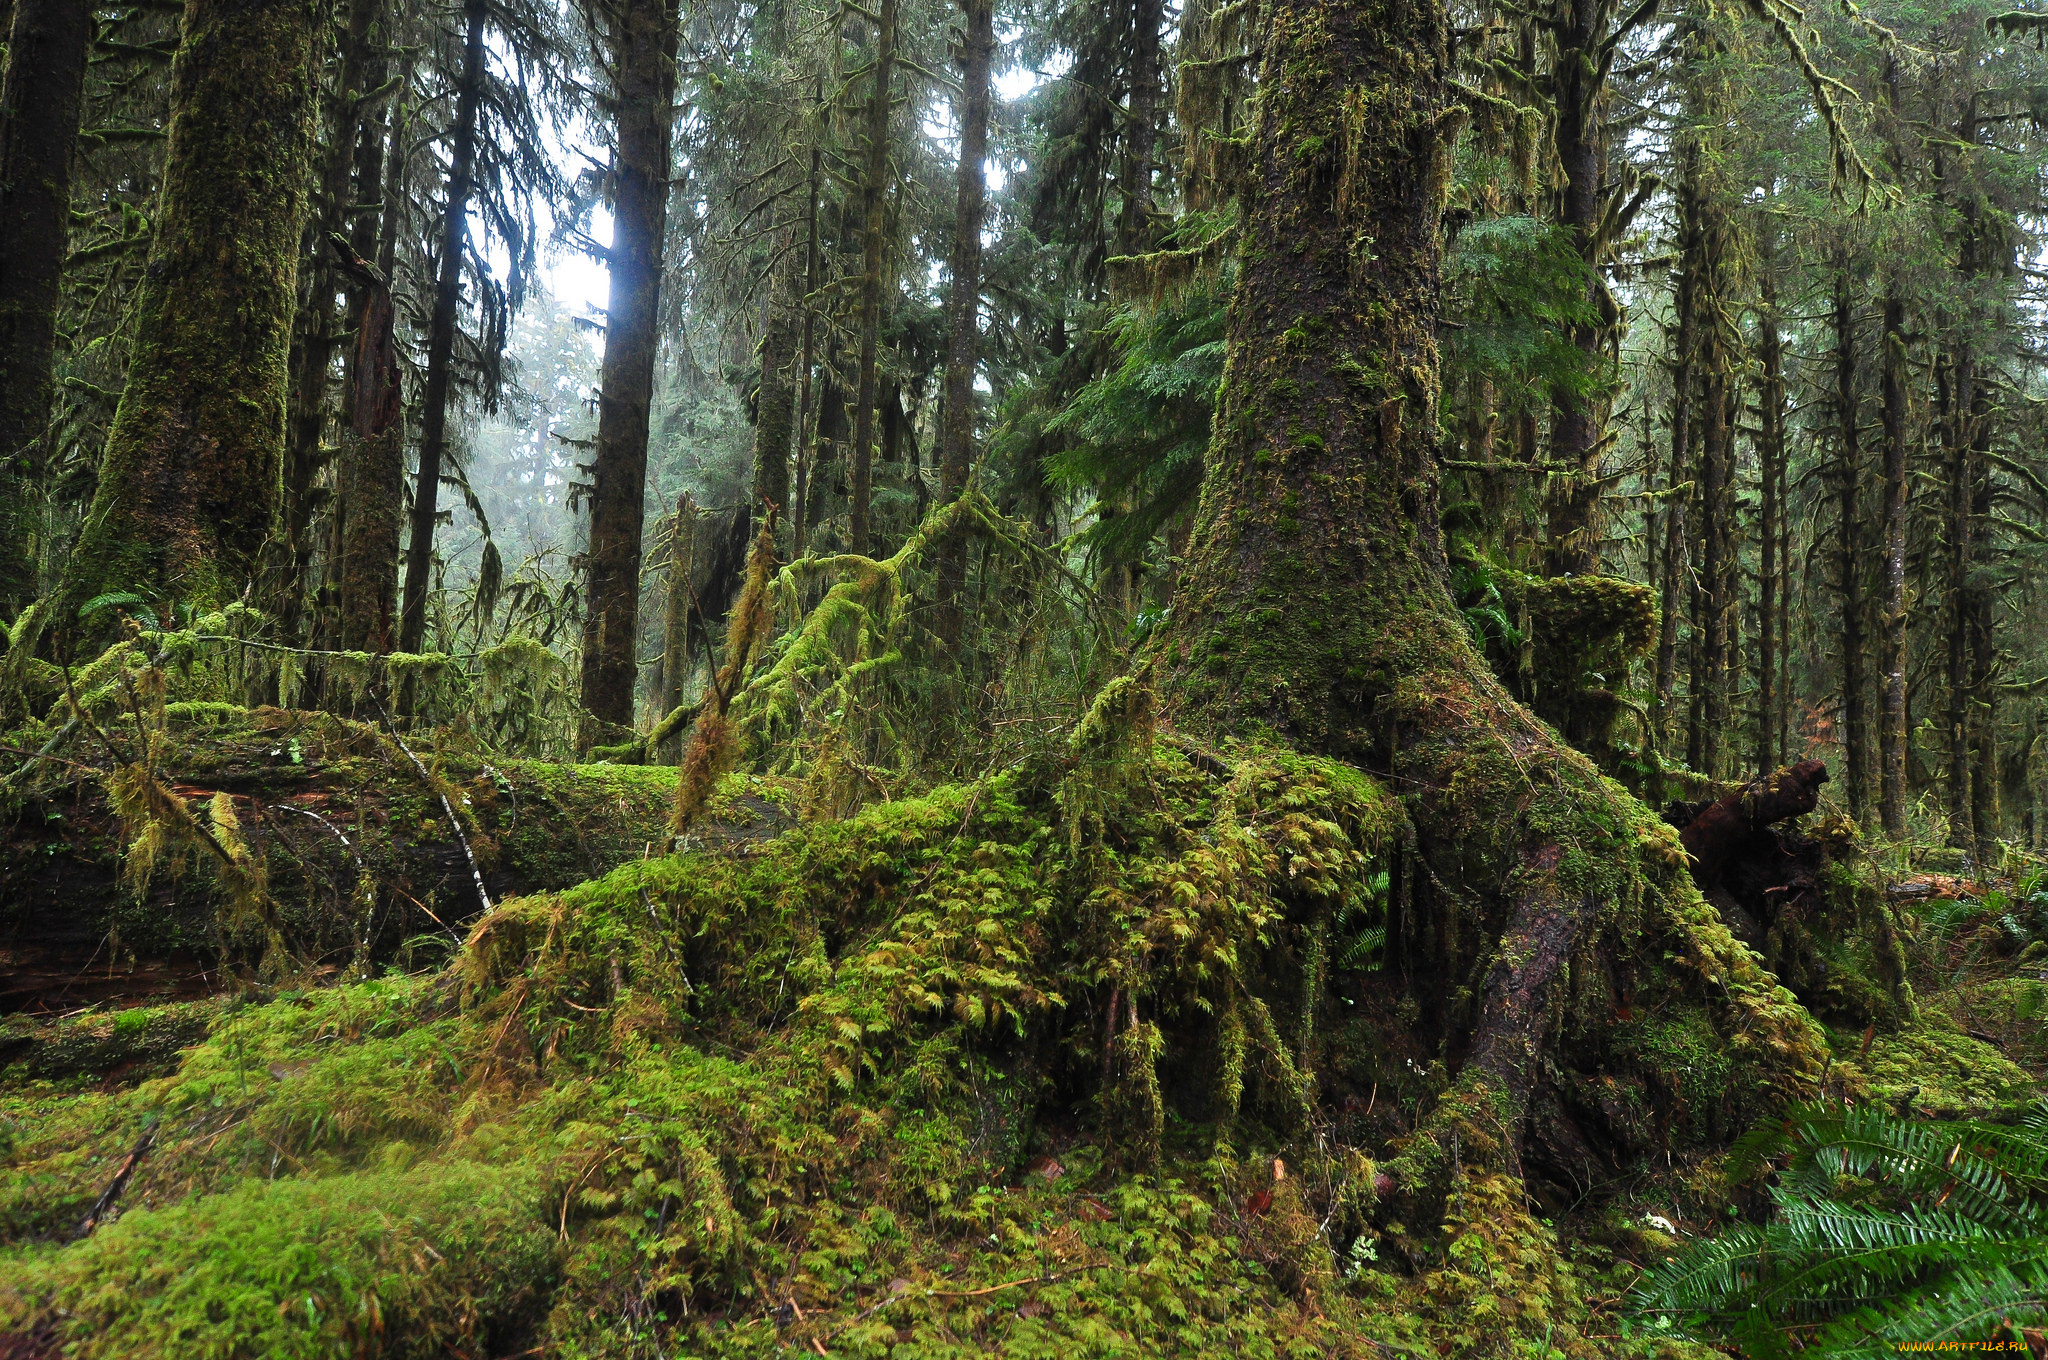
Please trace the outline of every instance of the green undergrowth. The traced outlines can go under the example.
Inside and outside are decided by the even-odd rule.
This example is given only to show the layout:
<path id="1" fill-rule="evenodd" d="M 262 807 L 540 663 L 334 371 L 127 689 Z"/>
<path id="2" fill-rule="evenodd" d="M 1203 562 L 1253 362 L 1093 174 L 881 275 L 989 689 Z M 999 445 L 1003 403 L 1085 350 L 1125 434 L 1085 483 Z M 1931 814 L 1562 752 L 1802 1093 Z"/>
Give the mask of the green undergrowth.
<path id="1" fill-rule="evenodd" d="M 1368 1355 L 1566 1357 L 1669 1352 L 1656 1338 L 1626 1338 L 1613 1310 L 1635 1276 L 1624 1252 L 1561 1240 L 1510 1177 L 1466 1167 L 1453 1176 L 1442 1225 L 1403 1224 L 1383 1210 L 1388 1177 L 1333 1116 L 1377 1073 L 1374 1099 L 1418 1109 L 1442 1079 L 1387 1052 L 1353 1010 L 1385 966 L 1391 867 L 1407 832 L 1402 805 L 1348 766 L 1262 750 L 1154 750 L 1142 693 L 1108 694 L 1061 756 L 768 838 L 726 835 L 562 891 L 501 903 L 443 973 L 366 981 L 222 1007 L 174 1073 L 116 1092 L 53 1078 L 8 1087 L 0 1222 L 0 1332 L 55 1327 L 72 1357 L 512 1354 L 538 1346 L 557 1356 Z M 1710 921 L 1669 920 L 1673 951 L 1723 995 L 1758 991 L 1760 972 Z M 147 1140 L 113 1221 L 70 1241 L 118 1168 Z M 712 808 L 774 809 L 777 787 L 733 776 Z M 1752 1079 L 1739 1034 L 1715 1100 Z"/>

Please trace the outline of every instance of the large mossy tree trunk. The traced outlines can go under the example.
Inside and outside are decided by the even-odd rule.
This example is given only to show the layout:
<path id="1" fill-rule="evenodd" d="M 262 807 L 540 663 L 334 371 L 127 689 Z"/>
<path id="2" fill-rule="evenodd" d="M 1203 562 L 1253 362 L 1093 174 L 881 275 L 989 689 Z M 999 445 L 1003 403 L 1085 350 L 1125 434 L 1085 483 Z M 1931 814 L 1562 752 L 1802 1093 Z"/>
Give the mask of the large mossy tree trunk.
<path id="1" fill-rule="evenodd" d="M 107 441 L 98 490 L 71 561 L 64 597 L 73 605 L 98 591 L 141 590 L 190 601 L 220 602 L 240 595 L 272 530 L 279 497 L 299 247 L 313 134 L 321 6 L 311 0 L 191 0 L 174 66 L 167 158 L 149 262 L 139 291 L 129 375 Z"/>
<path id="2" fill-rule="evenodd" d="M 1389 941 L 1416 1006 L 1414 1026 L 1457 1074 L 1394 1168 L 1397 1185 L 1426 1203 L 1462 1165 L 1573 1161 L 1588 1139 L 1560 1109 L 1560 1067 L 1598 1068 L 1633 988 L 1664 986 L 1667 953 L 1710 948 L 1751 999 L 1770 991 L 1683 879 L 1672 835 L 1506 693 L 1478 652 L 1449 594 L 1437 503 L 1439 212 L 1457 115 L 1447 97 L 1445 11 L 1431 0 L 1283 0 L 1268 12 L 1241 269 L 1227 327 L 1228 356 L 1199 516 L 1170 623 L 1155 652 L 1167 718 L 1191 736 L 1260 733 L 1360 764 L 1403 794 L 1416 836 Z M 1807 1069 L 1818 1072 L 1808 1023 L 1795 1010 L 1766 1023 Z"/>
<path id="3" fill-rule="evenodd" d="M 655 365 L 660 339 L 658 308 L 666 228 L 675 81 L 676 8 L 669 0 L 627 0 L 611 9 L 611 66 L 616 114 L 613 172 L 614 238 L 609 252 L 610 290 L 591 504 L 587 604 L 581 684 L 582 705 L 598 724 L 629 729 L 634 717 L 647 450 Z"/>
<path id="4" fill-rule="evenodd" d="M 0 616 L 7 616 L 36 594 L 35 521 L 31 499 L 36 482 L 37 448 L 45 432 L 51 403 L 60 288 L 69 228 L 70 170 L 80 122 L 84 79 L 93 30 L 92 7 L 86 0 L 19 0 L 13 9 L 4 82 L 0 82 Z"/>
<path id="5" fill-rule="evenodd" d="M 391 652 L 396 639 L 395 603 L 403 502 L 403 439 L 405 427 L 393 300 L 387 287 L 371 288 L 358 318 L 350 424 L 341 459 L 339 481 L 342 521 L 339 582 L 339 644 L 342 649 L 380 654 Z"/>

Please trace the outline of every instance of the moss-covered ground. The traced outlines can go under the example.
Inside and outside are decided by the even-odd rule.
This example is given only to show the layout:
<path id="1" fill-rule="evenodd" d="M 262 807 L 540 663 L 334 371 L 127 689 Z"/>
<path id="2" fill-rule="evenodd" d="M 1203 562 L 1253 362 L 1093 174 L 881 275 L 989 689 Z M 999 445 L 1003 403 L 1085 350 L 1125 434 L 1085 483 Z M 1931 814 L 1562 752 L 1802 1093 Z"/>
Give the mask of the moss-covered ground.
<path id="1" fill-rule="evenodd" d="M 70 1357 L 554 1356 L 1528 1356 L 1687 1354 L 1625 1314 L 1640 1267 L 1726 1210 L 1718 1160 L 1763 1062 L 1706 1001 L 1644 995 L 1613 1031 L 1606 1087 L 1576 1092 L 1653 1149 L 1630 1178 L 1548 1218 L 1511 1175 L 1458 1169 L 1440 1223 L 1402 1223 L 1388 1170 L 1447 1083 L 1432 1055 L 1405 1042 L 1418 1018 L 1381 1014 L 1392 859 L 1406 831 L 1401 803 L 1344 765 L 1250 747 L 1214 753 L 1150 743 L 1141 722 L 1090 722 L 1066 751 L 838 820 L 791 824 L 787 786 L 747 775 L 726 778 L 692 841 L 572 887 L 499 903 L 445 967 L 8 1027 L 0 1042 L 0 1340 Z M 1968 921 L 1913 947 L 1918 1019 L 1892 1032 L 1830 1032 L 1829 1081 L 1843 1094 L 1938 1111 L 1995 1107 L 2030 1086 L 2043 1056 L 1972 1019 L 2017 987 L 2021 945 L 1984 947 Z M 1694 971 L 1736 948 L 1694 896 Z M 673 772 L 583 770 L 563 780 L 643 779 Z"/>

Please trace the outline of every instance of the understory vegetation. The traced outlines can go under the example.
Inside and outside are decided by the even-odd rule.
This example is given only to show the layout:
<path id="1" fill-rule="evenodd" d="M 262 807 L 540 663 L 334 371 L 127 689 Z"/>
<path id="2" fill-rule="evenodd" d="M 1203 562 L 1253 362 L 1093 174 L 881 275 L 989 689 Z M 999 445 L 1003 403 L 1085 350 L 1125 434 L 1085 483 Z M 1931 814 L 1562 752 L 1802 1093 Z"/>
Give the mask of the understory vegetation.
<path id="1" fill-rule="evenodd" d="M 1641 0 L 0 0 L 0 1360 L 940 1360 L 941 1356 L 1661 1360 L 2048 1348 L 2048 307 L 2048 14 L 1980 3 Z"/>

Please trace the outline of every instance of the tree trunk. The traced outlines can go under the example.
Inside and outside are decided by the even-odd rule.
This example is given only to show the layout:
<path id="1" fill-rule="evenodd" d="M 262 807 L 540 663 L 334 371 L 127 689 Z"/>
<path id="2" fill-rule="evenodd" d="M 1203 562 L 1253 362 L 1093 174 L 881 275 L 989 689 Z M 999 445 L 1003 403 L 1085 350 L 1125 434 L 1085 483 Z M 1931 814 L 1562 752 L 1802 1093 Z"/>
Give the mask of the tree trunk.
<path id="1" fill-rule="evenodd" d="M 802 334 L 799 364 L 800 384 L 794 478 L 791 496 L 790 516 L 794 556 L 805 555 L 811 527 L 808 492 L 814 457 L 812 438 L 817 416 L 814 400 L 814 378 L 816 315 L 810 299 L 818 290 L 820 261 L 818 219 L 822 150 L 814 141 L 808 180 L 808 202 L 806 222 L 806 252 Z"/>
<path id="2" fill-rule="evenodd" d="M 1122 200 L 1117 229 L 1117 248 L 1127 256 L 1149 249 L 1153 193 L 1154 152 L 1157 132 L 1162 11 L 1162 0 L 1136 0 L 1131 9 L 1130 88 L 1123 163 L 1120 170 Z M 973 43 L 974 8 L 983 0 L 972 0 L 968 6 L 969 42 Z M 987 111 L 982 110 L 984 144 Z"/>
<path id="3" fill-rule="evenodd" d="M 1907 607 L 1906 558 L 1908 489 L 1904 317 L 1903 303 L 1895 289 L 1884 298 L 1881 383 L 1885 445 L 1884 458 L 1883 579 L 1880 605 L 1881 667 L 1879 749 L 1881 823 L 1886 834 L 1896 839 L 1906 834 L 1908 717 L 1907 712 Z"/>
<path id="4" fill-rule="evenodd" d="M 1696 328 L 1694 275 L 1684 264 L 1692 257 L 1690 248 L 1682 245 L 1674 287 L 1676 320 L 1673 336 L 1670 473 L 1664 510 L 1664 545 L 1661 577 L 1658 582 L 1661 616 L 1655 675 L 1656 715 L 1660 747 L 1668 751 L 1672 740 L 1673 706 L 1678 665 L 1679 615 L 1685 588 L 1689 539 L 1685 530 L 1691 493 L 1678 491 L 1688 477 L 1692 415 L 1693 351 Z M 1681 186 L 1691 183 L 1693 152 L 1688 150 Z M 1681 214 L 1681 230 L 1689 241 L 1692 228 L 1690 214 Z"/>
<path id="5" fill-rule="evenodd" d="M 1945 388 L 1948 493 L 1946 587 L 1949 622 L 1947 639 L 1949 840 L 1952 846 L 1974 848 L 1970 737 L 1971 661 L 1968 578 L 1973 556 L 1973 529 L 1970 445 L 1973 438 L 1972 404 L 1976 385 L 1973 356 L 1967 341 L 1957 344 L 1942 381 Z"/>
<path id="6" fill-rule="evenodd" d="M 84 0 L 19 0 L 13 11 L 5 76 L 0 82 L 0 617 L 7 617 L 37 594 L 35 498 L 44 456 L 39 447 L 50 415 L 58 309 L 69 224 L 71 164 L 80 124 L 83 85 L 93 28 L 92 7 Z"/>
<path id="7" fill-rule="evenodd" d="M 623 729 L 632 726 L 636 683 L 640 579 L 649 422 L 659 335 L 657 315 L 669 194 L 672 116 L 676 77 L 677 10 L 672 0 L 625 0 L 613 13 L 611 42 L 617 118 L 613 168 L 614 236 L 609 254 L 610 289 L 591 503 L 581 701 L 595 723 Z M 586 735 L 586 745 L 599 739 L 596 729 Z"/>
<path id="8" fill-rule="evenodd" d="M 358 321 L 349 434 L 342 458 L 339 485 L 341 504 L 346 507 L 341 549 L 339 646 L 344 650 L 389 653 L 396 639 L 394 614 L 403 494 L 405 420 L 392 298 L 387 287 L 370 289 Z"/>
<path id="9" fill-rule="evenodd" d="M 1980 856 L 1998 839 L 1999 800 L 1999 768 L 1996 745 L 1997 659 L 1994 641 L 1991 591 L 1974 576 L 1964 583 L 1971 655 L 1968 728 L 1972 759 L 1971 824 Z M 1983 525 L 1989 516 L 1991 489 L 1986 455 L 1990 446 L 1990 388 L 1980 383 L 1976 402 L 1975 429 L 1967 472 L 1970 487 L 1973 525 Z"/>
<path id="10" fill-rule="evenodd" d="M 792 244 L 787 242 L 773 268 L 762 346 L 750 511 L 766 514 L 771 507 L 787 518 L 791 492 L 790 460 L 797 390 L 791 370 L 800 346 L 799 314 L 803 306 L 802 277 Z"/>
<path id="11" fill-rule="evenodd" d="M 1424 1008 L 1458 1074 L 1390 1173 L 1403 1194 L 1439 1194 L 1458 1162 L 1510 1165 L 1529 1153 L 1530 1103 L 1574 1014 L 1574 989 L 1599 986 L 1630 947 L 1600 943 L 1650 872 L 1648 817 L 1506 693 L 1480 656 L 1449 594 L 1437 496 L 1440 189 L 1458 114 L 1447 107 L 1445 12 L 1436 0 L 1282 0 L 1269 8 L 1241 265 L 1227 325 L 1228 359 L 1196 530 L 1169 623 L 1154 646 L 1167 718 L 1186 732 L 1212 735 L 1261 729 L 1293 745 L 1358 762 L 1399 789 L 1416 834 L 1415 912 L 1445 944 Z M 1613 1015 L 1606 991 L 1583 1005 Z"/>
<path id="12" fill-rule="evenodd" d="M 459 83 L 433 310 L 429 322 L 428 353 L 422 400 L 420 443 L 408 542 L 399 641 L 400 652 L 418 653 L 425 640 L 427 598 L 438 509 L 438 491 L 445 448 L 453 348 L 461 294 L 461 278 L 467 246 L 467 214 L 473 186 L 476 126 L 485 73 L 484 37 L 488 10 L 484 0 L 464 0 L 465 60 Z"/>
<path id="13" fill-rule="evenodd" d="M 1776 303 L 1774 263 L 1766 258 L 1759 269 L 1761 304 L 1758 313 L 1758 360 L 1761 372 L 1759 391 L 1760 558 L 1758 601 L 1757 723 L 1753 767 L 1759 775 L 1766 775 L 1779 765 L 1776 737 L 1778 697 L 1777 686 L 1782 619 L 1778 611 L 1778 574 L 1788 568 L 1779 555 L 1782 514 L 1782 466 L 1785 458 L 1783 346 Z"/>
<path id="14" fill-rule="evenodd" d="M 860 351 L 849 503 L 849 550 L 857 555 L 869 553 L 876 406 L 878 393 L 877 366 L 887 239 L 886 187 L 888 178 L 891 83 L 897 33 L 897 0 L 880 0 L 872 74 L 873 86 L 866 118 L 865 164 L 862 184 L 863 258 L 858 321 Z"/>
<path id="15" fill-rule="evenodd" d="M 662 670 L 656 708 L 663 717 L 680 705 L 691 665 L 689 630 L 694 609 L 693 576 L 698 509 L 688 491 L 680 496 L 671 524 L 664 619 Z"/>
<path id="16" fill-rule="evenodd" d="M 382 0 L 349 0 L 347 29 L 341 37 L 339 70 L 332 105 L 318 197 L 302 266 L 310 277 L 309 304 L 300 320 L 285 457 L 281 552 L 276 560 L 285 568 L 272 597 L 281 636 L 288 641 L 298 638 L 305 578 L 312 559 L 313 484 L 323 462 L 322 445 L 327 423 L 327 397 L 335 350 L 345 331 L 347 316 L 336 308 L 337 280 L 330 235 L 341 234 L 349 224 L 363 97 L 374 54 L 371 33 L 383 7 Z"/>
<path id="17" fill-rule="evenodd" d="M 99 488 L 71 564 L 66 594 L 73 602 L 98 591 L 143 589 L 193 601 L 226 601 L 241 594 L 273 525 L 278 499 L 289 388 L 289 354 L 308 163 L 312 148 L 320 6 L 307 0 L 191 0 L 174 69 L 167 157 L 149 264 L 139 291 L 128 378 L 106 445 Z"/>
<path id="18" fill-rule="evenodd" d="M 1556 153 L 1565 181 L 1557 224 L 1571 232 L 1588 273 L 1590 300 L 1597 308 L 1606 298 L 1591 271 L 1597 266 L 1597 235 L 1603 188 L 1603 133 L 1599 117 L 1600 86 L 1604 81 L 1599 56 L 1599 19 L 1605 7 L 1597 0 L 1572 0 L 1563 7 L 1554 72 L 1556 84 Z M 1548 570 L 1553 576 L 1587 574 L 1598 570 L 1598 508 L 1601 491 L 1599 470 L 1605 422 L 1599 396 L 1563 390 L 1555 398 L 1552 423 L 1552 459 L 1565 470 L 1562 486 L 1553 494 L 1549 517 Z M 1573 325 L 1570 336 L 1591 371 L 1601 364 L 1605 338 L 1598 324 Z"/>
<path id="19" fill-rule="evenodd" d="M 1700 309 L 1697 362 L 1700 408 L 1700 443 L 1698 469 L 1700 520 L 1701 666 L 1694 674 L 1699 693 L 1701 771 L 1717 779 L 1726 777 L 1734 637 L 1732 625 L 1738 604 L 1733 501 L 1734 446 L 1731 414 L 1733 354 L 1726 321 L 1728 227 L 1724 210 L 1704 192 L 1693 196 L 1697 219 L 1695 268 L 1699 271 Z"/>
<path id="20" fill-rule="evenodd" d="M 956 207 L 948 298 L 949 344 L 945 373 L 938 461 L 941 499 L 951 502 L 964 490 L 969 475 L 974 427 L 974 380 L 979 360 L 980 279 L 986 192 L 985 166 L 991 101 L 990 70 L 994 49 L 993 0 L 962 0 L 965 22 L 960 58 L 962 87 L 957 108 L 961 137 L 956 179 Z M 962 625 L 959 600 L 965 579 L 965 546 L 957 542 L 945 546 L 938 568 L 938 635 L 948 646 L 957 645 Z"/>
<path id="21" fill-rule="evenodd" d="M 1853 303 L 1847 260 L 1837 257 L 1834 283 L 1833 314 L 1836 418 L 1838 422 L 1838 587 L 1840 599 L 1841 701 L 1846 793 L 1851 816 L 1861 823 L 1869 812 L 1869 774 L 1870 756 L 1865 701 L 1861 533 L 1859 499 L 1861 468 Z"/>

